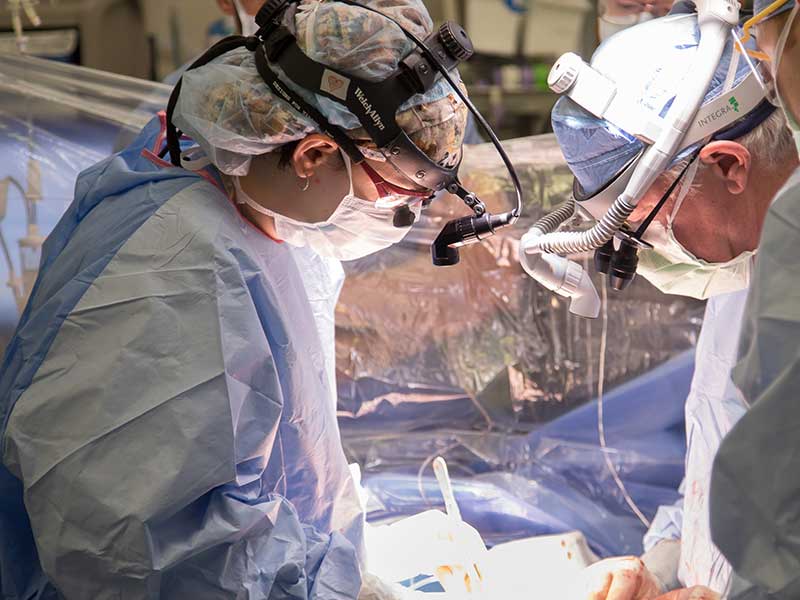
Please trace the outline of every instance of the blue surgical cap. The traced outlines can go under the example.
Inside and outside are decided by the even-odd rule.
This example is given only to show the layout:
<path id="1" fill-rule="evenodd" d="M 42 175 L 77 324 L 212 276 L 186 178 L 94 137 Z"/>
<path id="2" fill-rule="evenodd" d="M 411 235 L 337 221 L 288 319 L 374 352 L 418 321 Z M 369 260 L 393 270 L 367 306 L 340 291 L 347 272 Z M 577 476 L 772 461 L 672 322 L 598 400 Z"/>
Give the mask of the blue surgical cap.
<path id="1" fill-rule="evenodd" d="M 765 9 L 775 1 L 773 0 L 754 0 L 754 14 L 756 15 Z M 790 10 L 795 6 L 795 0 L 790 0 L 783 5 L 768 17 L 764 20 L 766 20 Z"/>
<path id="2" fill-rule="evenodd" d="M 552 114 L 552 125 L 563 154 L 570 169 L 585 192 L 590 195 L 598 191 L 619 172 L 634 157 L 642 150 L 644 144 L 636 138 L 603 119 L 599 119 L 583 109 L 568 97 L 562 97 L 557 101 Z"/>
<path id="3" fill-rule="evenodd" d="M 695 60 L 700 37 L 696 14 L 682 14 L 649 21 L 623 31 L 604 42 L 596 51 L 591 62 L 592 66 L 617 85 L 619 92 L 633 97 L 639 105 L 654 116 L 664 117 L 673 103 Z M 594 194 L 617 175 L 644 147 L 643 142 L 607 121 L 596 117 L 583 109 L 568 97 L 562 97 L 556 104 L 552 113 L 552 126 L 566 161 L 585 193 Z M 725 90 L 725 85 L 732 60 L 737 60 L 733 85 L 737 85 L 747 77 L 750 71 L 747 61 L 740 57 L 731 40 L 727 45 L 704 100 L 704 105 L 717 99 Z M 675 164 L 695 151 L 699 143 L 682 149 L 673 160 Z"/>

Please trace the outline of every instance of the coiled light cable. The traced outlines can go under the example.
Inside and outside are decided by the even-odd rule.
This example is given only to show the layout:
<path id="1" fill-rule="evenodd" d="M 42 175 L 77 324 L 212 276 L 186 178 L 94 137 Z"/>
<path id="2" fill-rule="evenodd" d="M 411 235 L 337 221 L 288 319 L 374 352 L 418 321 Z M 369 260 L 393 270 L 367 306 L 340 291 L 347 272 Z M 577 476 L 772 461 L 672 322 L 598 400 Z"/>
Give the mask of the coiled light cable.
<path id="1" fill-rule="evenodd" d="M 575 202 L 574 198 L 570 198 L 564 205 L 551 213 L 547 214 L 535 223 L 532 227 L 538 230 L 543 234 L 555 232 L 561 225 L 574 216 L 575 212 Z"/>
<path id="2" fill-rule="evenodd" d="M 635 208 L 622 199 L 618 199 L 596 225 L 589 230 L 581 232 L 558 232 L 550 233 L 540 238 L 538 247 L 543 253 L 560 254 L 577 254 L 594 250 L 602 246 L 614 237 L 614 236 L 622 227 Z"/>

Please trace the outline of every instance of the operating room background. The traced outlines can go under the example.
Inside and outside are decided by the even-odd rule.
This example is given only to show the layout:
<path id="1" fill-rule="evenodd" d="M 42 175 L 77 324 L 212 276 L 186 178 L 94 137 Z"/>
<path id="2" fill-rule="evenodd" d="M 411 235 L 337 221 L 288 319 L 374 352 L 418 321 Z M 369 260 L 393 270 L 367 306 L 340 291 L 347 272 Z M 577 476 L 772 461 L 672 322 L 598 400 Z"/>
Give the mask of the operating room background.
<path id="1" fill-rule="evenodd" d="M 441 504 L 430 463 L 439 453 L 449 460 L 464 513 L 490 542 L 580 527 L 599 554 L 636 552 L 642 530 L 608 473 L 597 441 L 595 400 L 601 380 L 607 393 L 606 431 L 614 464 L 644 512 L 652 516 L 658 504 L 673 499 L 683 471 L 682 406 L 692 369 L 692 351 L 701 323 L 703 304 L 661 294 L 642 280 L 623 294 L 609 292 L 605 315 L 592 322 L 570 315 L 567 302 L 542 289 L 522 271 L 517 258 L 517 241 L 534 220 L 569 198 L 572 179 L 549 129 L 549 113 L 556 98 L 546 88 L 546 75 L 555 58 L 568 50 L 588 56 L 596 44 L 597 7 L 587 0 L 524 3 L 501 0 L 426 1 L 435 19 L 454 18 L 465 23 L 479 51 L 464 73 L 473 98 L 503 139 L 524 181 L 526 217 L 512 230 L 464 251 L 461 265 L 443 270 L 430 265 L 429 244 L 445 220 L 465 210 L 456 198 L 442 197 L 403 243 L 379 255 L 346 264 L 347 278 L 336 314 L 340 422 L 346 451 L 361 466 L 371 497 L 370 518 L 390 519 Z M 30 42 L 30 47 L 62 62 L 39 63 L 18 57 L 0 59 L 0 233 L 0 280 L 9 286 L 0 293 L 0 345 L 7 345 L 36 273 L 41 243 L 70 202 L 77 173 L 114 151 L 165 104 L 170 88 L 154 83 L 196 55 L 231 23 L 221 20 L 214 0 L 101 1 L 109 21 L 128 22 L 126 52 L 97 52 L 120 44 L 109 28 L 83 24 L 87 3 L 64 0 L 39 6 L 45 34 L 60 36 L 62 56 L 52 56 L 56 44 Z M 493 210 L 510 207 L 512 189 L 491 146 L 475 145 L 466 149 L 462 176 Z M 62 63 L 76 63 L 126 76 L 80 70 Z"/>

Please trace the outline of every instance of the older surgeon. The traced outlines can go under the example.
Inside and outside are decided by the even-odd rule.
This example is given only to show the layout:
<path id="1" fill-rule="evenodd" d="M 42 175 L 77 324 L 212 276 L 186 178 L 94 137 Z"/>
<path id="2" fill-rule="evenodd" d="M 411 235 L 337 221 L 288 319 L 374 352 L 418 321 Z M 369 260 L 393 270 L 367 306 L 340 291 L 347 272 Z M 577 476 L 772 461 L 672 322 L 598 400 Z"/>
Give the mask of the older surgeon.
<path id="1" fill-rule="evenodd" d="M 356 118 L 343 105 L 287 82 L 278 66 L 258 72 L 252 41 L 184 74 L 172 120 L 195 145 L 185 141 L 179 168 L 163 159 L 165 120 L 154 119 L 130 147 L 79 175 L 75 200 L 45 244 L 40 275 L 0 371 L 2 463 L 0 470 L 0 596 L 11 599 L 34 598 L 232 598 L 353 599 L 361 588 L 363 513 L 339 438 L 330 372 L 309 291 L 306 252 L 338 259 L 356 259 L 400 241 L 410 228 L 408 219 L 396 223 L 398 206 L 415 215 L 429 193 L 379 152 Z M 414 47 L 392 18 L 417 37 L 426 37 L 433 26 L 421 0 L 382 0 L 370 3 L 380 14 L 350 3 L 303 0 L 282 12 L 281 23 L 297 43 L 292 50 L 345 74 L 379 82 L 388 77 Z M 450 166 L 459 160 L 467 109 L 444 80 L 434 79 L 425 93 L 411 96 L 395 116 L 400 127 L 429 160 Z M 264 78 L 274 78 L 306 102 L 305 114 L 275 95 Z M 338 126 L 337 142 L 310 115 Z M 357 164 L 349 157 L 356 149 L 367 158 Z M 338 75 L 326 82 L 331 91 L 337 90 Z"/>
<path id="2" fill-rule="evenodd" d="M 711 522 L 714 541 L 734 567 L 737 576 L 730 597 L 736 600 L 786 600 L 800 598 L 800 421 L 800 229 L 800 168 L 794 174 L 772 202 L 764 224 L 754 275 L 745 313 L 739 360 L 734 370 L 734 382 L 749 410 L 723 442 L 714 465 L 711 492 Z M 755 0 L 755 16 L 744 26 L 756 34 L 760 49 L 765 52 L 775 103 L 783 109 L 795 140 L 796 150 L 800 151 L 800 5 L 794 0 Z"/>
<path id="3" fill-rule="evenodd" d="M 748 64 L 735 55 L 730 41 L 705 95 L 704 107 L 721 98 L 730 108 L 722 111 L 729 121 L 709 119 L 708 138 L 684 146 L 673 158 L 671 169 L 659 176 L 628 221 L 635 229 L 661 204 L 644 237 L 654 248 L 640 252 L 639 273 L 663 292 L 709 300 L 696 353 L 696 369 L 686 404 L 687 450 L 684 496 L 676 506 L 661 508 L 646 537 L 644 561 L 637 558 L 610 559 L 591 566 L 566 596 L 571 600 L 648 600 L 675 588 L 687 588 L 669 597 L 715 598 L 727 591 L 731 569 L 710 539 L 708 496 L 712 461 L 720 441 L 745 410 L 731 392 L 730 377 L 744 304 L 762 224 L 771 199 L 799 162 L 782 114 L 766 101 L 762 92 L 747 111 L 725 95 L 750 75 Z M 636 104 L 657 115 L 666 112 L 695 58 L 699 33 L 696 14 L 675 14 L 622 31 L 598 48 L 591 65 L 632 95 Z M 641 153 L 643 143 L 608 121 L 598 119 L 569 98 L 561 98 L 553 112 L 553 128 L 581 192 L 588 196 L 598 193 Z"/>

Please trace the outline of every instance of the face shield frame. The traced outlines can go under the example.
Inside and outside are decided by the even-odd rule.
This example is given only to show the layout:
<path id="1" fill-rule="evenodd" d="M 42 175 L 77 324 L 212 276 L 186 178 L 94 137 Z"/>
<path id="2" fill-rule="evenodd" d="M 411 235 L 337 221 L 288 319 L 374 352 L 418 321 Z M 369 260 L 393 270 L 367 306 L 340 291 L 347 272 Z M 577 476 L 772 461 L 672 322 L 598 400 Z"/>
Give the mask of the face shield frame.
<path id="1" fill-rule="evenodd" d="M 624 132 L 640 140 L 644 145 L 641 151 L 601 188 L 592 194 L 585 193 L 576 178 L 573 183 L 573 197 L 580 212 L 596 221 L 603 217 L 626 188 L 648 148 L 666 125 L 665 120 L 657 116 L 644 118 L 635 100 L 620 93 L 615 84 L 576 55 L 569 53 L 557 61 L 550 76 L 552 88 L 567 97 L 578 107 L 596 118 L 605 120 Z M 772 114 L 759 77 L 753 70 L 729 91 L 699 109 L 682 143 L 684 149 L 707 140 L 736 139 L 754 128 Z"/>
<path id="2" fill-rule="evenodd" d="M 592 220 L 599 220 L 609 209 L 618 196 L 625 190 L 647 148 L 645 147 L 635 156 L 613 177 L 597 191 L 588 195 L 582 188 L 577 178 L 573 178 L 573 197 L 576 202 L 576 207 L 585 218 Z M 762 94 L 762 100 L 748 112 L 720 131 L 713 134 L 703 145 L 712 141 L 727 140 L 732 141 L 742 137 L 760 125 L 775 112 L 776 108 L 768 99 L 764 99 Z M 687 144 L 687 148 L 703 140 L 697 140 Z M 753 77 L 751 73 L 748 78 Z"/>

